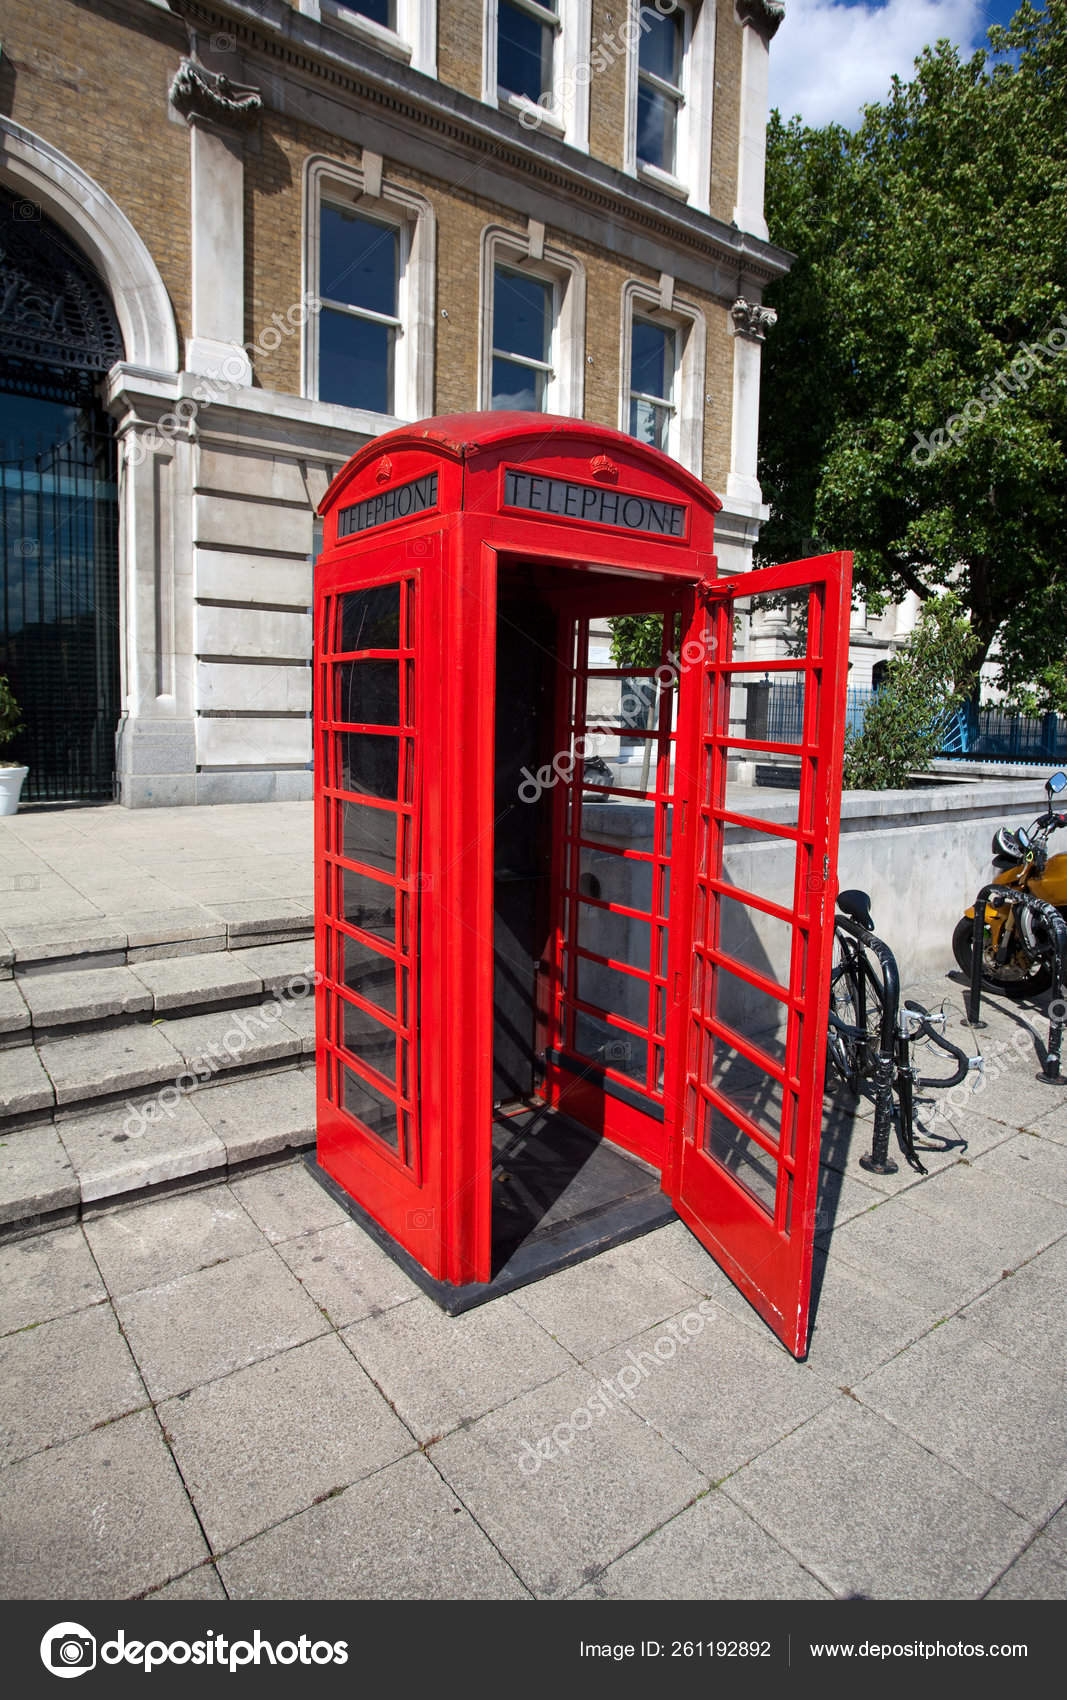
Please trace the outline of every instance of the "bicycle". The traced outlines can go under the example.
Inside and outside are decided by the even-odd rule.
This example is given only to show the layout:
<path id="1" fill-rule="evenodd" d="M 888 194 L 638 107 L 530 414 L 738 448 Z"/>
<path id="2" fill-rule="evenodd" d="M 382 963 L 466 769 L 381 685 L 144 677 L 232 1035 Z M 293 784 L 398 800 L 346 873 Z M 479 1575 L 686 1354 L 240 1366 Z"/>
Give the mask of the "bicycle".
<path id="1" fill-rule="evenodd" d="M 868 894 L 852 889 L 838 894 L 834 934 L 835 963 L 832 972 L 827 1047 L 828 1064 L 857 1098 L 865 1081 L 870 1081 L 876 1110 L 871 1152 L 858 1159 L 862 1168 L 884 1176 L 898 1172 L 898 1165 L 888 1157 L 890 1130 L 895 1126 L 898 1144 L 908 1164 L 919 1174 L 928 1173 L 917 1154 L 918 1150 L 937 1150 L 943 1147 L 916 1139 L 914 1121 L 915 1088 L 954 1087 L 982 1065 L 982 1057 L 971 1057 L 944 1036 L 945 1010 L 936 1015 L 911 998 L 901 1002 L 899 972 L 892 949 L 874 933 Z M 945 1078 L 918 1076 L 911 1064 L 911 1045 L 928 1042 L 956 1059 L 956 1072 Z"/>

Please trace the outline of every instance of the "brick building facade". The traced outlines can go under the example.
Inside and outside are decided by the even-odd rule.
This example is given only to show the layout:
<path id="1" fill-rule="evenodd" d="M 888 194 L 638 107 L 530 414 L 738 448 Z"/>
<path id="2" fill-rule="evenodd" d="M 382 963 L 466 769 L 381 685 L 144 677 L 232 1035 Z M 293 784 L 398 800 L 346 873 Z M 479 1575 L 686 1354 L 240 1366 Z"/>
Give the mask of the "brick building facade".
<path id="1" fill-rule="evenodd" d="M 783 8 L 772 0 L 454 0 L 297 0 L 7 0 L 0 72 L 0 179 L 19 249 L 0 241 L 9 322 L 40 335 L 43 306 L 20 259 L 38 221 L 109 298 L 125 356 L 91 377 L 114 434 L 117 521 L 116 709 L 101 708 L 121 800 L 130 806 L 299 797 L 310 795 L 310 596 L 316 507 L 333 473 L 360 444 L 406 419 L 505 404 L 506 399 L 635 431 L 699 474 L 725 502 L 718 528 L 720 569 L 744 569 L 764 511 L 755 471 L 763 291 L 789 262 L 768 240 L 762 205 L 768 47 Z M 10 445 L 22 395 L 71 410 L 70 391 L 35 379 L 19 350 L 0 368 Z M 7 668 L 18 675 L 18 634 L 9 635 Z M 55 559 L 29 538 L 25 563 Z"/>

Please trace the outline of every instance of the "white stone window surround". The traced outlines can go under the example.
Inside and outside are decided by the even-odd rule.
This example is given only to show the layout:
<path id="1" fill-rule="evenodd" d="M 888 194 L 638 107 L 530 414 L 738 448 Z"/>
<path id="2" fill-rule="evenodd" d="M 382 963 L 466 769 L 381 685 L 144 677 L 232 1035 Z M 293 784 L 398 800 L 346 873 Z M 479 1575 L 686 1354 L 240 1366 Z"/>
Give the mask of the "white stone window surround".
<path id="1" fill-rule="evenodd" d="M 552 376 L 546 388 L 545 412 L 582 418 L 584 401 L 585 268 L 578 259 L 544 242 L 543 226 L 532 223 L 526 233 L 489 225 L 482 232 L 481 246 L 479 324 L 480 346 L 478 408 L 491 408 L 492 386 L 494 277 L 498 264 L 553 282 L 555 311 L 551 349 Z"/>
<path id="2" fill-rule="evenodd" d="M 703 312 L 694 305 L 674 296 L 672 279 L 663 276 L 658 285 L 631 279 L 624 285 L 622 295 L 619 406 L 619 429 L 628 435 L 631 393 L 632 324 L 635 316 L 677 331 L 677 358 L 673 398 L 674 408 L 670 426 L 667 452 L 696 477 L 703 478 L 703 447 L 705 406 L 706 326 Z"/>
<path id="3" fill-rule="evenodd" d="M 379 157 L 365 152 L 362 166 L 355 166 L 320 155 L 309 157 L 305 169 L 303 265 L 304 299 L 318 298 L 320 246 L 320 208 L 324 202 L 363 212 L 370 219 L 395 225 L 400 233 L 400 269 L 397 306 L 400 325 L 395 345 L 393 414 L 379 416 L 383 430 L 395 423 L 432 416 L 434 392 L 435 216 L 431 202 L 386 180 Z M 318 314 L 308 312 L 303 333 L 303 395 L 318 401 Z"/>
<path id="4" fill-rule="evenodd" d="M 674 0 L 673 6 L 666 0 L 628 0 L 628 66 L 625 129 L 625 168 L 628 174 L 688 202 L 697 211 L 710 212 L 711 147 L 714 97 L 716 0 Z M 682 101 L 678 115 L 675 170 L 671 174 L 637 159 L 638 80 L 640 43 L 643 38 L 640 16 L 643 9 L 667 14 L 674 10 L 684 13 L 684 39 L 681 83 Z"/>
<path id="5" fill-rule="evenodd" d="M 345 4 L 340 0 L 297 0 L 297 9 L 304 15 L 338 28 L 384 53 L 410 64 L 413 69 L 435 77 L 437 73 L 437 0 L 395 0 L 396 29 L 386 29 L 360 11 L 358 0 Z"/>
<path id="6" fill-rule="evenodd" d="M 498 0 L 484 0 L 483 33 L 483 100 L 490 105 L 516 114 L 533 136 L 539 129 L 565 140 L 570 145 L 587 153 L 589 146 L 589 119 L 590 83 L 594 74 L 591 63 L 592 0 L 558 0 L 556 37 L 553 52 L 553 87 L 542 93 L 550 97 L 535 114 L 524 100 L 499 89 L 497 62 L 498 28 Z M 537 0 L 511 0 L 517 6 L 548 21 L 548 13 L 537 5 Z"/>

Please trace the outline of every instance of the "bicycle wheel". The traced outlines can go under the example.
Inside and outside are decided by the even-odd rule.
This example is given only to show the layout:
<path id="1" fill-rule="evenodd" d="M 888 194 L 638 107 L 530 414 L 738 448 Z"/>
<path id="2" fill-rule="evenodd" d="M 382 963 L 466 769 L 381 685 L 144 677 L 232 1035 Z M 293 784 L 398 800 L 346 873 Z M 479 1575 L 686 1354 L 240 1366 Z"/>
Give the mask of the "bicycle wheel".
<path id="1" fill-rule="evenodd" d="M 883 1017 L 882 986 L 865 953 L 850 942 L 844 943 L 835 935 L 835 960 L 831 976 L 830 1010 L 838 1025 L 831 1019 L 828 1029 L 828 1062 L 854 1095 L 858 1096 L 862 1080 L 870 1074 L 874 1055 L 878 1049 Z"/>

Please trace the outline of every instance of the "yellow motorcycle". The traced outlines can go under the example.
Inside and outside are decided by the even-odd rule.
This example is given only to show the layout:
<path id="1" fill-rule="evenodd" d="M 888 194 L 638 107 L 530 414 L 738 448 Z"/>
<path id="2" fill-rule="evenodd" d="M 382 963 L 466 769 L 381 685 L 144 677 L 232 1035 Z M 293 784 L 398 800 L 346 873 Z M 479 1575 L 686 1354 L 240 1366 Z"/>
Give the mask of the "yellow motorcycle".
<path id="1" fill-rule="evenodd" d="M 1053 798 L 1067 789 L 1067 775 L 1058 771 L 1046 784 L 1048 807 L 1027 829 L 999 829 L 993 839 L 994 872 L 986 899 L 982 980 L 983 988 L 1020 999 L 1038 996 L 1053 986 L 1056 976 L 1055 949 L 1058 924 L 1045 908 L 1048 904 L 1067 921 L 1067 854 L 1049 855 L 1047 841 L 1053 831 L 1067 826 L 1067 814 L 1054 811 Z M 952 941 L 953 954 L 958 965 L 970 981 L 972 971 L 974 918 L 973 905 L 955 926 Z"/>

